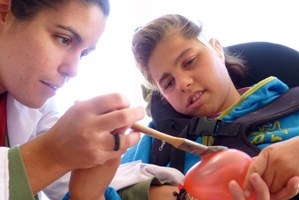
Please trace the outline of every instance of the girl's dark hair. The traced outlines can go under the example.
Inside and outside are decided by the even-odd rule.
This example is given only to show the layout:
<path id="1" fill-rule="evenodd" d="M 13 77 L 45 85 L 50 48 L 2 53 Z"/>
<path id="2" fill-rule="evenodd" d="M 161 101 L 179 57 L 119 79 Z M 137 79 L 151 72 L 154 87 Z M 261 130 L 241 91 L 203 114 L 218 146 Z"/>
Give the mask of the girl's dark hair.
<path id="1" fill-rule="evenodd" d="M 29 20 L 33 18 L 36 14 L 42 10 L 53 9 L 59 6 L 59 5 L 68 3 L 71 0 L 11 0 L 11 11 L 12 13 L 17 19 L 22 20 Z M 74 0 L 76 1 L 83 4 L 83 5 L 87 5 L 91 4 L 98 5 L 102 10 L 105 16 L 108 17 L 110 12 L 110 5 L 109 0 Z"/>
<path id="2" fill-rule="evenodd" d="M 190 20 L 183 16 L 176 14 L 169 14 L 160 17 L 154 20 L 149 23 L 144 27 L 137 29 L 133 37 L 132 44 L 132 49 L 135 59 L 136 64 L 139 69 L 145 78 L 147 82 L 147 86 L 151 89 L 158 90 L 149 72 L 148 65 L 149 60 L 152 53 L 160 41 L 166 40 L 174 35 L 179 35 L 187 39 L 198 38 L 204 36 L 203 26 L 200 22 L 196 23 Z M 244 82 L 246 71 L 245 63 L 244 62 L 239 55 L 232 54 L 224 49 L 225 59 L 225 64 L 229 74 L 232 80 L 237 88 Z"/>
<path id="3" fill-rule="evenodd" d="M 237 89 L 244 87 L 245 81 L 246 75 L 247 77 L 247 72 L 248 72 L 245 60 L 244 61 L 242 57 L 240 57 L 240 54 L 233 53 L 228 51 L 224 48 L 225 62 L 225 64 L 231 79 Z"/>

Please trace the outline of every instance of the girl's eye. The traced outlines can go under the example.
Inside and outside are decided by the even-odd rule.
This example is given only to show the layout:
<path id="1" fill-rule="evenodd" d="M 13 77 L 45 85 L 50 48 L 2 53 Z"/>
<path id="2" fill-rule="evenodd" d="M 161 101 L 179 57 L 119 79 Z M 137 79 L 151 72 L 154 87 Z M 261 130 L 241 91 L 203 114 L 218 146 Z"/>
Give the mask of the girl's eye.
<path id="1" fill-rule="evenodd" d="M 167 81 L 164 87 L 164 91 L 165 90 L 172 86 L 174 82 L 174 79 L 169 80 L 171 81 Z"/>
<path id="2" fill-rule="evenodd" d="M 184 63 L 184 67 L 188 67 L 188 66 L 192 65 L 193 61 L 194 63 L 195 58 L 191 58 L 193 59 L 187 60 L 188 61 Z"/>
<path id="3" fill-rule="evenodd" d="M 66 46 L 66 45 L 70 45 L 71 41 L 71 39 L 66 37 L 57 36 L 57 39 L 60 44 Z"/>

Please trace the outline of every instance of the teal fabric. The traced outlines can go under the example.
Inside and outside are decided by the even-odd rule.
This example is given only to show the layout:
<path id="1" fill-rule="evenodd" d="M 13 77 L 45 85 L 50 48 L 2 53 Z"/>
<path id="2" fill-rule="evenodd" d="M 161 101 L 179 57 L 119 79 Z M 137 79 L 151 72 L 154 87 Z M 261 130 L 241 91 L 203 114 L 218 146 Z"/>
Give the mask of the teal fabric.
<path id="1" fill-rule="evenodd" d="M 132 147 L 123 155 L 121 163 L 126 163 L 138 160 L 140 160 L 144 163 L 149 163 L 150 161 L 150 152 L 151 146 L 154 140 L 154 138 L 150 136 L 144 134 L 138 144 Z"/>
<path id="2" fill-rule="evenodd" d="M 230 122 L 255 110 L 256 110 L 264 105 L 265 105 L 272 101 L 279 96 L 288 89 L 288 86 L 283 83 L 279 79 L 275 78 L 276 79 L 273 79 L 268 82 L 265 79 L 265 84 L 258 84 L 252 87 L 258 87 L 258 90 L 257 90 L 252 93 L 249 92 L 251 91 L 246 91 L 251 94 L 245 98 L 241 103 L 240 105 L 234 107 L 232 111 L 229 114 L 222 118 L 225 121 Z"/>

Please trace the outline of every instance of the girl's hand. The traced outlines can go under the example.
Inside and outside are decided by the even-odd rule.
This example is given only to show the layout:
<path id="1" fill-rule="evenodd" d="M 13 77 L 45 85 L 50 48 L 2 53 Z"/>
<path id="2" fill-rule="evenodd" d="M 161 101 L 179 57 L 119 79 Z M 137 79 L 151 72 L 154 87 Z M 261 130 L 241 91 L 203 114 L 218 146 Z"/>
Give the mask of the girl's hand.
<path id="1" fill-rule="evenodd" d="M 258 156 L 254 158 L 248 170 L 245 180 L 244 185 L 244 189 L 247 193 L 251 193 L 253 191 L 253 187 L 250 182 L 249 177 L 254 173 L 258 173 L 263 179 L 267 185 L 274 199 L 286 199 L 290 198 L 294 196 L 298 193 L 299 177 L 299 167 L 298 169 L 299 161 L 298 157 L 299 153 L 299 137 L 295 137 L 285 141 L 279 142 L 271 145 L 262 150 Z"/>
<path id="2" fill-rule="evenodd" d="M 289 199 L 297 194 L 298 192 L 297 184 L 294 183 L 298 183 L 299 177 L 295 177 L 291 178 L 288 182 L 288 185 L 283 188 L 283 189 L 276 193 L 270 193 L 267 185 L 258 173 L 252 173 L 250 177 L 249 178 L 250 183 L 253 188 L 254 191 L 255 189 L 256 200 L 285 200 Z M 231 181 L 229 185 L 229 188 L 234 200 L 244 200 L 252 195 L 252 192 L 249 193 L 245 191 L 245 193 L 242 189 L 235 181 Z"/>
<path id="3" fill-rule="evenodd" d="M 121 157 L 115 159 L 109 160 L 103 165 L 98 165 L 92 168 L 86 169 L 77 169 L 72 172 L 71 178 L 69 186 L 69 190 L 70 196 L 72 200 L 80 200 L 84 199 L 95 200 L 105 200 L 104 193 L 106 189 L 109 185 L 115 174 L 118 167 L 120 163 Z"/>
<path id="4" fill-rule="evenodd" d="M 255 173 L 254 173 L 250 176 L 250 180 L 249 180 L 253 187 L 256 193 L 256 200 L 270 200 L 270 195 L 269 190 L 266 184 L 260 176 L 259 174 Z M 229 184 L 229 189 L 231 193 L 234 200 L 245 200 L 246 198 L 246 197 L 243 190 L 242 189 L 237 183 L 236 181 L 231 181 Z"/>

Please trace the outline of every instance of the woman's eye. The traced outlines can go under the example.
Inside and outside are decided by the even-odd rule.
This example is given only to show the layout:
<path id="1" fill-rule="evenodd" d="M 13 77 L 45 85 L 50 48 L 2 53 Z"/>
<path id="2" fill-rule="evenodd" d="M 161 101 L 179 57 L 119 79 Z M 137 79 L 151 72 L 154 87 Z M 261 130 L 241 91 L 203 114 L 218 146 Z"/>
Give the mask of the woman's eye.
<path id="1" fill-rule="evenodd" d="M 92 51 L 90 50 L 86 50 L 82 51 L 82 52 L 80 56 L 80 60 L 81 59 L 86 56 Z"/>
<path id="2" fill-rule="evenodd" d="M 70 45 L 71 41 L 71 39 L 66 37 L 57 36 L 57 39 L 60 44 L 65 46 L 66 45 Z"/>

